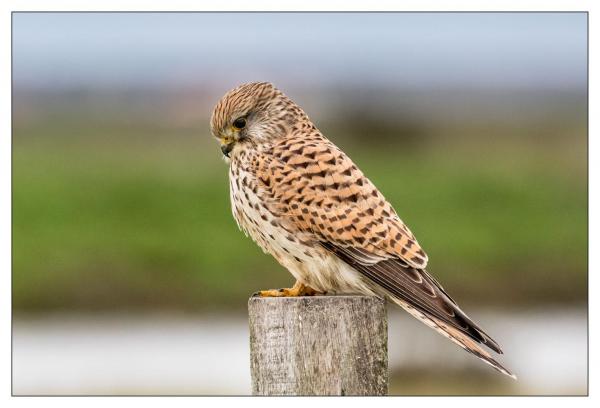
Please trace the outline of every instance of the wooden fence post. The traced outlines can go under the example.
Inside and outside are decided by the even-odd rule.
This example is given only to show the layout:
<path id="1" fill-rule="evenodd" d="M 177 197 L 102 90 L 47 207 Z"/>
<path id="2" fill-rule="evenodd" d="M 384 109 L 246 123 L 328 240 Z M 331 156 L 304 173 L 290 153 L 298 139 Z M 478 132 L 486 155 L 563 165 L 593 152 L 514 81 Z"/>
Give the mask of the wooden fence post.
<path id="1" fill-rule="evenodd" d="M 317 296 L 313 297 L 278 298 L 249 298 L 249 313 L 252 395 L 387 395 L 388 385 L 387 320 L 384 300 L 376 297 L 360 296 Z"/>

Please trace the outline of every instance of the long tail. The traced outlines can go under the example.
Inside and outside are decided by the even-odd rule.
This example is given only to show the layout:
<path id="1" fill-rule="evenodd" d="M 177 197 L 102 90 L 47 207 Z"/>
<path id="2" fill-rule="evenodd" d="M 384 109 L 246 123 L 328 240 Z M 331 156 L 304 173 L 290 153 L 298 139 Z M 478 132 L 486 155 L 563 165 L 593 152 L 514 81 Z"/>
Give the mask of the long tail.
<path id="1" fill-rule="evenodd" d="M 389 299 L 400 306 L 413 316 L 442 335 L 455 343 L 468 352 L 474 355 L 500 372 L 516 380 L 516 375 L 511 372 L 492 357 L 479 343 L 455 328 L 432 316 L 428 316 L 422 313 L 402 300 L 394 296 L 388 295 Z"/>
<path id="2" fill-rule="evenodd" d="M 502 373 L 516 379 L 515 375 L 510 372 L 493 358 L 482 346 L 486 347 L 502 355 L 501 347 L 463 312 L 438 282 L 424 269 L 418 269 L 408 266 L 401 258 L 395 257 L 384 258 L 372 256 L 359 249 L 339 246 L 328 242 L 321 245 L 366 277 L 371 284 L 373 292 L 385 295 L 418 319 L 458 345 L 470 353 L 476 356 Z"/>

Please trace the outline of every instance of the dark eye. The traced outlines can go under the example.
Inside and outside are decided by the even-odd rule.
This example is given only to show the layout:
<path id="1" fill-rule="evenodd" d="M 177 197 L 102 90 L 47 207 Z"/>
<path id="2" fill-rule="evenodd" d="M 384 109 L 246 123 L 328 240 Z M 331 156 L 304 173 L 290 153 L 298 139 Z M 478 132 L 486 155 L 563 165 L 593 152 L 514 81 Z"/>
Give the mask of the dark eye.
<path id="1" fill-rule="evenodd" d="M 233 127 L 239 130 L 244 128 L 246 125 L 246 119 L 244 118 L 237 118 L 233 123 Z"/>

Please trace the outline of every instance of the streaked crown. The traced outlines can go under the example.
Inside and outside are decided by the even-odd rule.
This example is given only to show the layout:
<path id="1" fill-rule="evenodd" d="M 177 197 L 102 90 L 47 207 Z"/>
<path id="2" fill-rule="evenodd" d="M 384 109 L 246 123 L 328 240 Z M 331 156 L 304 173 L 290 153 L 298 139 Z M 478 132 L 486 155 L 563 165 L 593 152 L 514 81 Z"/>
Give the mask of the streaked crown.
<path id="1" fill-rule="evenodd" d="M 255 143 L 263 142 L 279 136 L 284 136 L 291 127 L 300 120 L 308 120 L 306 114 L 288 97 L 270 83 L 266 82 L 253 82 L 238 86 L 225 94 L 214 108 L 211 119 L 211 133 L 223 143 L 236 143 L 250 140 Z"/>

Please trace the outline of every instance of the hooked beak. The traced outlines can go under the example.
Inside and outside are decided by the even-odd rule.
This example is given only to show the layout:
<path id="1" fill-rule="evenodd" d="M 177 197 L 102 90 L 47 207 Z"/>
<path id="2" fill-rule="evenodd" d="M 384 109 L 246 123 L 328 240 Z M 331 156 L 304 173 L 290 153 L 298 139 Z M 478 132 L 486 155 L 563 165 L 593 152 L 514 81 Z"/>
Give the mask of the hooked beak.
<path id="1" fill-rule="evenodd" d="M 224 156 L 229 157 L 229 154 L 232 150 L 236 141 L 235 135 L 234 135 L 230 133 L 227 133 L 220 135 L 219 139 L 220 143 L 220 147 L 222 152 Z"/>
<path id="2" fill-rule="evenodd" d="M 229 154 L 233 148 L 234 143 L 232 141 L 231 143 L 225 144 L 221 144 L 221 150 L 224 156 L 229 157 Z"/>

